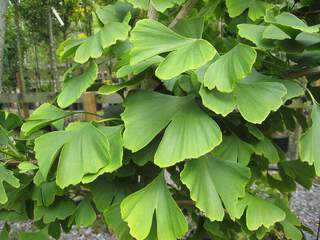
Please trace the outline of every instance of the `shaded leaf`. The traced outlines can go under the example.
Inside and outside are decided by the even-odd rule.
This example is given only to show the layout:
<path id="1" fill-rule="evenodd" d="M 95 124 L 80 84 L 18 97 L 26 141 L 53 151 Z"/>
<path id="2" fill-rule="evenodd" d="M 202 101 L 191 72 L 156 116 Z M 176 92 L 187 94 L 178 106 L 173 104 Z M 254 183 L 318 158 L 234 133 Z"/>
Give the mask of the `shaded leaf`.
<path id="1" fill-rule="evenodd" d="M 230 17 L 234 17 L 238 16 L 243 13 L 246 9 L 249 9 L 248 16 L 254 21 L 264 16 L 267 9 L 270 8 L 270 4 L 267 3 L 259 0 L 243 0 L 239 2 L 240 1 L 234 0 L 226 0 L 226 3 Z"/>
<path id="2" fill-rule="evenodd" d="M 18 178 L 15 177 L 13 172 L 7 169 L 1 164 L 0 165 L 0 202 L 1 204 L 5 204 L 8 200 L 8 197 L 5 190 L 4 183 L 5 182 L 7 183 L 14 188 L 18 188 L 20 187 L 20 183 Z"/>
<path id="3" fill-rule="evenodd" d="M 68 199 L 60 199 L 56 201 L 52 205 L 48 207 L 40 206 L 36 206 L 34 209 L 34 220 L 37 221 L 42 219 L 45 224 L 47 224 L 55 221 L 56 219 L 63 220 L 72 215 L 75 211 L 76 207 L 72 200 Z"/>
<path id="4" fill-rule="evenodd" d="M 300 139 L 299 142 L 299 151 L 301 160 L 308 163 L 310 165 L 314 165 L 315 169 L 317 175 L 320 176 L 320 149 L 318 145 L 319 140 L 320 136 L 320 106 L 316 103 L 314 103 L 312 110 L 311 116 L 312 120 L 312 124 L 310 128 L 306 131 Z"/>
<path id="5" fill-rule="evenodd" d="M 96 218 L 96 214 L 88 198 L 84 198 L 77 207 L 74 214 L 77 227 L 80 228 L 81 226 L 86 227 L 90 226 L 91 225 L 95 222 Z"/>

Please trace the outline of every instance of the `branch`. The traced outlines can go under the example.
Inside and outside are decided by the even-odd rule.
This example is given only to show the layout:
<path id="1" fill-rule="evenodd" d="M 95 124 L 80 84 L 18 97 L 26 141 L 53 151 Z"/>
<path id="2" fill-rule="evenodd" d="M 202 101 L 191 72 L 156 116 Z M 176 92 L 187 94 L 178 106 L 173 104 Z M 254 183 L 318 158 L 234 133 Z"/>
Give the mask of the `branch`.
<path id="1" fill-rule="evenodd" d="M 197 2 L 199 0 L 188 0 L 183 6 L 178 13 L 171 23 L 169 25 L 170 28 L 174 27 L 179 21 L 189 14 L 189 13 Z"/>
<path id="2" fill-rule="evenodd" d="M 320 74 L 320 66 L 312 68 L 307 68 L 300 71 L 296 71 L 288 73 L 288 75 L 287 76 L 291 78 L 297 78 L 305 76 L 315 75 Z"/>
<path id="3" fill-rule="evenodd" d="M 156 10 L 152 4 L 150 3 L 149 2 L 148 14 L 147 12 L 147 17 L 150 19 L 156 20 L 158 18 L 158 14 Z"/>

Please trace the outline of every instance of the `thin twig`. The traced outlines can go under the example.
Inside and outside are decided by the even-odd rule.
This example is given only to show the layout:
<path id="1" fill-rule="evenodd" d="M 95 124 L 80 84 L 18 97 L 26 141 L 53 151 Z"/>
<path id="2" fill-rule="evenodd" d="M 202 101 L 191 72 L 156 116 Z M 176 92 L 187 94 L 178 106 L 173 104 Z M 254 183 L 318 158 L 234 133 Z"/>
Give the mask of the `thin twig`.
<path id="1" fill-rule="evenodd" d="M 176 16 L 173 20 L 169 25 L 170 28 L 174 27 L 179 21 L 189 14 L 189 13 L 197 2 L 199 0 L 188 0 L 182 7 Z"/>
<path id="2" fill-rule="evenodd" d="M 151 19 L 156 20 L 158 18 L 158 14 L 157 11 L 151 3 L 149 5 L 147 16 L 150 20 Z"/>

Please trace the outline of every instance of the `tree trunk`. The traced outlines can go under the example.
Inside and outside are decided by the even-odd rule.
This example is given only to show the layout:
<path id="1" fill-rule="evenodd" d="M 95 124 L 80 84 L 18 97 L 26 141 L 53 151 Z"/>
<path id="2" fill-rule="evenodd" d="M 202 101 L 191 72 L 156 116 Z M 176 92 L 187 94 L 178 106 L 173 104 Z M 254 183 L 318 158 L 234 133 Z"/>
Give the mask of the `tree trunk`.
<path id="1" fill-rule="evenodd" d="M 50 64 L 52 77 L 53 83 L 53 88 L 54 92 L 58 92 L 59 88 L 59 79 L 57 67 L 56 52 L 55 44 L 54 40 L 53 31 L 53 25 L 52 20 L 51 7 L 50 0 L 48 0 L 47 12 L 48 16 L 48 24 L 49 38 L 50 56 Z"/>
<path id="2" fill-rule="evenodd" d="M 3 73 L 3 64 L 4 48 L 5 40 L 6 22 L 6 14 L 8 7 L 8 0 L 1 0 L 0 3 L 0 93 L 2 90 L 2 85 L 3 79 L 2 81 Z"/>
<path id="3" fill-rule="evenodd" d="M 14 16 L 16 31 L 16 42 L 17 46 L 18 62 L 18 70 L 16 76 L 18 92 L 19 104 L 23 111 L 22 112 L 22 116 L 26 119 L 29 115 L 27 106 L 24 102 L 24 95 L 26 90 L 25 87 L 24 75 L 23 66 L 23 55 L 21 45 L 21 38 L 20 21 L 20 17 L 18 1 L 16 0 L 14 2 L 13 0 L 14 8 Z"/>
<path id="4" fill-rule="evenodd" d="M 36 42 L 34 45 L 35 61 L 35 72 L 37 84 L 37 90 L 41 89 L 41 85 L 40 70 L 39 64 L 38 49 Z"/>

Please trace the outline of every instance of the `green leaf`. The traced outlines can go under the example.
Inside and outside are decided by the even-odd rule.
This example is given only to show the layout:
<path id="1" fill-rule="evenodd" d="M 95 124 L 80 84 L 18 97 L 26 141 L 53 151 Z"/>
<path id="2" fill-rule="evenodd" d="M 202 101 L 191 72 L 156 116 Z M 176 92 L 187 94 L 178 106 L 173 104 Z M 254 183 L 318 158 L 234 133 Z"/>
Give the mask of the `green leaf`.
<path id="1" fill-rule="evenodd" d="M 30 171 L 38 169 L 38 166 L 37 166 L 30 162 L 28 162 L 24 161 L 26 162 L 21 162 L 18 166 L 19 172 L 22 173 L 26 173 Z"/>
<path id="2" fill-rule="evenodd" d="M 7 169 L 1 164 L 0 165 L 0 202 L 1 204 L 5 204 L 8 200 L 4 185 L 4 182 L 8 183 L 10 185 L 15 188 L 19 188 L 20 187 L 20 183 L 18 178 L 15 177 L 13 172 Z"/>
<path id="3" fill-rule="evenodd" d="M 253 48 L 246 45 L 240 43 L 224 55 L 210 65 L 205 74 L 204 85 L 211 90 L 216 87 L 218 91 L 225 92 L 232 92 L 237 82 L 245 78 L 251 71 L 252 67 L 256 60 L 256 52 Z"/>
<path id="4" fill-rule="evenodd" d="M 236 210 L 236 206 L 239 198 L 245 196 L 245 187 L 250 179 L 250 169 L 235 162 L 221 160 L 207 155 L 191 161 L 187 163 L 181 174 L 181 180 L 190 190 L 191 199 L 195 201 L 198 208 L 205 213 L 206 216 L 212 221 L 222 221 L 225 215 L 222 201 L 228 212 L 231 218 L 234 219 L 234 215 Z"/>
<path id="5" fill-rule="evenodd" d="M 125 2 L 116 2 L 115 4 L 111 4 L 104 6 L 97 6 L 99 7 L 95 11 L 100 21 L 104 24 L 106 24 L 114 22 L 124 22 L 129 12 L 131 11 L 132 7 L 131 5 Z"/>
<path id="6" fill-rule="evenodd" d="M 233 111 L 236 107 L 236 102 L 233 94 L 229 94 L 220 92 L 215 89 L 211 90 L 211 91 L 205 87 L 201 87 L 199 93 L 202 99 L 203 105 L 209 109 L 210 109 L 218 114 L 220 114 L 225 117 L 226 116 Z"/>
<path id="7" fill-rule="evenodd" d="M 22 125 L 21 130 L 23 133 L 28 135 L 48 125 L 52 124 L 56 126 L 63 125 L 64 121 L 63 118 L 67 117 L 70 114 L 48 103 L 44 103 L 34 111 L 24 124 Z"/>
<path id="8" fill-rule="evenodd" d="M 75 221 L 78 228 L 82 227 L 80 226 L 87 227 L 91 225 L 95 222 L 96 218 L 96 214 L 88 198 L 84 198 L 77 207 L 74 214 L 75 216 Z"/>
<path id="9" fill-rule="evenodd" d="M 142 62 L 140 62 L 134 65 L 127 64 L 118 69 L 116 74 L 118 78 L 121 78 L 127 76 L 131 74 L 136 75 L 142 72 L 151 66 L 155 64 L 158 64 L 164 60 L 164 58 L 160 56 L 156 55 Z M 143 80 L 142 78 L 141 80 Z"/>
<path id="10" fill-rule="evenodd" d="M 82 74 L 78 76 L 73 77 L 75 76 L 68 77 L 64 80 L 64 84 L 63 85 L 62 90 L 57 99 L 57 103 L 61 108 L 65 108 L 69 106 L 81 97 L 81 96 L 93 83 L 96 79 L 98 74 L 98 67 L 96 63 L 92 62 L 86 71 Z"/>
<path id="11" fill-rule="evenodd" d="M 264 121 L 271 111 L 277 111 L 283 103 L 282 99 L 287 93 L 285 86 L 283 84 L 274 82 L 268 82 L 264 80 L 264 75 L 253 73 L 243 81 L 239 82 L 236 88 L 234 93 L 237 100 L 238 109 L 242 116 L 248 121 L 254 123 L 261 123 Z"/>
<path id="12" fill-rule="evenodd" d="M 77 49 L 74 57 L 74 61 L 82 64 L 87 62 L 91 58 L 95 59 L 101 57 L 103 53 L 104 49 L 105 49 L 113 45 L 118 41 L 124 41 L 127 39 L 130 28 L 129 24 L 124 23 L 114 22 L 106 23 L 102 29 L 94 35 L 87 38 L 85 40 Z"/>
<path id="13" fill-rule="evenodd" d="M 288 161 L 283 161 L 278 163 L 280 167 L 286 174 L 292 178 L 297 182 L 306 188 L 309 189 L 312 187 L 313 181 L 315 177 L 315 172 L 313 166 L 309 166 L 307 162 L 302 162 L 299 160 L 292 160 Z"/>
<path id="14" fill-rule="evenodd" d="M 9 239 L 10 235 L 9 236 L 10 232 L 10 226 L 6 223 L 5 223 L 2 230 L 1 229 L 0 238 L 2 240 L 10 240 L 10 237 Z"/>
<path id="15" fill-rule="evenodd" d="M 97 173 L 93 174 L 86 174 L 82 180 L 82 183 L 88 183 L 93 181 L 99 176 L 105 173 L 110 173 L 115 171 L 121 167 L 122 166 L 123 152 L 123 141 L 122 137 L 123 125 L 120 125 L 116 126 L 112 126 L 106 127 L 104 126 L 97 128 L 107 137 L 110 144 L 110 158 L 111 160 L 109 164 L 99 170 Z"/>
<path id="16" fill-rule="evenodd" d="M 235 135 L 233 134 L 229 136 L 224 136 L 221 144 L 213 150 L 212 154 L 220 159 L 227 161 L 231 161 L 235 163 L 239 163 L 243 165 L 248 165 L 249 162 L 252 154 L 254 153 L 254 149 L 253 146 L 243 141 Z"/>
<path id="17" fill-rule="evenodd" d="M 286 216 L 285 212 L 270 201 L 257 197 L 247 193 L 245 197 L 239 202 L 237 210 L 238 210 L 238 214 L 237 218 L 241 217 L 246 208 L 246 222 L 247 226 L 250 231 L 256 231 L 259 227 L 263 226 L 269 228 L 277 222 L 280 222 L 284 220 Z"/>
<path id="18" fill-rule="evenodd" d="M 45 224 L 47 224 L 53 222 L 58 219 L 59 220 L 63 220 L 70 216 L 75 212 L 76 208 L 76 207 L 72 200 L 68 199 L 60 199 L 56 201 L 52 205 L 48 207 L 40 206 L 36 206 L 34 209 L 34 221 L 38 221 L 42 219 Z"/>
<path id="19" fill-rule="evenodd" d="M 202 17 L 198 17 L 194 18 L 185 18 L 180 20 L 173 28 L 174 31 L 183 36 L 193 38 L 202 38 L 203 31 L 204 27 L 204 18 Z"/>
<path id="20" fill-rule="evenodd" d="M 130 234 L 138 240 L 147 238 L 152 225 L 153 215 L 155 214 L 157 222 L 157 236 L 159 240 L 174 240 L 183 237 L 188 230 L 188 224 L 183 214 L 175 202 L 167 188 L 163 173 L 160 173 L 152 182 L 142 189 L 130 195 L 123 200 L 121 204 L 121 213 L 123 220 L 128 223 L 130 230 Z"/>
<path id="21" fill-rule="evenodd" d="M 273 25 L 268 25 L 263 33 L 263 38 L 268 39 L 278 40 L 291 39 L 290 35 L 287 34 L 279 28 L 277 26 Z"/>
<path id="22" fill-rule="evenodd" d="M 22 121 L 20 117 L 18 115 L 5 111 L 0 111 L 0 126 L 1 126 L 5 129 L 9 131 L 17 128 L 21 126 L 22 125 Z"/>
<path id="23" fill-rule="evenodd" d="M 60 154 L 57 170 L 56 182 L 59 187 L 64 188 L 72 184 L 76 184 L 80 182 L 86 174 L 94 174 L 107 165 L 110 164 L 110 146 L 108 138 L 105 133 L 94 126 L 91 123 L 79 122 L 69 124 L 65 131 L 61 131 L 51 132 L 41 136 L 35 140 L 35 147 L 36 157 L 38 161 L 40 171 L 44 178 L 46 178 L 56 157 Z"/>
<path id="24" fill-rule="evenodd" d="M 145 10 L 147 10 L 150 3 L 157 11 L 161 12 L 164 12 L 166 9 L 174 7 L 177 4 L 181 4 L 186 0 L 127 0 L 134 5 L 134 7 L 139 8 Z"/>
<path id="25" fill-rule="evenodd" d="M 278 207 L 282 209 L 286 214 L 286 218 L 281 222 L 280 223 L 282 226 L 287 239 L 297 240 L 301 240 L 303 238 L 302 233 L 299 229 L 298 227 L 302 226 L 297 216 L 293 213 L 291 211 L 289 208 L 289 205 L 287 201 L 279 199 L 277 199 L 275 203 Z"/>
<path id="26" fill-rule="evenodd" d="M 265 138 L 259 142 L 255 145 L 255 153 L 258 155 L 264 156 L 266 158 L 272 163 L 276 163 L 280 161 L 280 158 L 277 149 L 273 144 L 270 139 L 266 138 Z"/>
<path id="27" fill-rule="evenodd" d="M 162 24 L 154 20 L 149 19 L 139 20 L 131 34 L 131 39 L 133 46 L 131 53 L 130 65 L 134 65 L 137 64 L 159 54 L 163 53 L 170 52 L 165 59 L 161 62 L 156 71 L 156 74 L 160 79 L 167 80 L 175 77 L 186 71 L 198 68 L 205 64 L 215 56 L 216 51 L 210 43 L 202 39 L 198 39 L 188 38 L 178 34 Z"/>
<path id="28" fill-rule="evenodd" d="M 49 240 L 48 228 L 47 227 L 43 229 L 35 232 L 20 232 L 19 235 L 19 240 Z"/>
<path id="29" fill-rule="evenodd" d="M 264 121 L 271 111 L 276 111 L 283 103 L 283 99 L 287 93 L 287 91 L 284 85 L 278 82 L 269 80 L 271 78 L 255 72 L 254 72 L 243 80 L 238 82 L 233 93 L 219 93 L 216 91 L 200 90 L 200 94 L 203 102 L 206 107 L 218 114 L 223 114 L 224 116 L 231 112 L 236 105 L 243 118 L 249 122 L 256 123 L 261 123 Z M 215 100 L 218 104 L 215 104 Z"/>
<path id="30" fill-rule="evenodd" d="M 118 84 L 108 85 L 106 84 L 99 88 L 98 93 L 104 95 L 110 95 L 129 86 L 135 85 L 143 81 L 143 78 L 137 78 Z"/>
<path id="31" fill-rule="evenodd" d="M 226 0 L 226 4 L 228 11 L 229 14 L 231 18 L 238 16 L 243 13 L 246 9 L 249 9 L 248 16 L 254 21 L 264 16 L 267 9 L 270 8 L 270 4 L 267 3 L 259 0 L 243 0 L 239 2 L 240 1 L 234 0 Z"/>
<path id="32" fill-rule="evenodd" d="M 265 22 L 271 23 L 281 28 L 284 27 L 285 31 L 288 27 L 289 28 L 297 30 L 308 33 L 315 33 L 319 31 L 320 27 L 320 25 L 309 26 L 303 21 L 294 15 L 290 13 L 286 12 L 282 12 L 282 13 L 276 16 L 274 15 L 273 11 L 268 11 L 267 15 L 265 17 Z"/>
<path id="33" fill-rule="evenodd" d="M 32 193 L 32 200 L 36 201 L 37 206 L 43 206 L 47 207 L 51 205 L 55 200 L 56 196 L 60 196 L 63 195 L 64 192 L 58 187 L 54 181 L 52 182 L 46 182 L 42 183 L 39 187 L 35 186 Z"/>
<path id="34" fill-rule="evenodd" d="M 273 48 L 274 46 L 274 41 L 269 39 L 265 39 L 263 36 L 264 33 L 267 27 L 267 26 L 262 25 L 248 24 L 238 24 L 237 27 L 239 29 L 238 33 L 241 37 L 246 39 L 254 43 L 258 48 L 265 49 Z"/>
<path id="35" fill-rule="evenodd" d="M 138 91 L 129 95 L 124 102 L 125 112 L 121 115 L 125 124 L 124 139 L 124 143 L 125 147 L 135 152 L 141 149 L 145 146 L 163 129 L 168 125 L 166 130 L 155 155 L 155 163 L 161 167 L 166 167 L 189 158 L 197 158 L 210 151 L 221 142 L 221 132 L 217 124 L 195 104 L 193 97 L 176 97 L 148 91 Z"/>
<path id="36" fill-rule="evenodd" d="M 314 165 L 315 169 L 317 175 L 320 176 L 320 149 L 318 145 L 320 134 L 320 108 L 319 104 L 315 103 L 314 103 L 311 114 L 312 124 L 310 128 L 306 131 L 300 139 L 299 142 L 299 150 L 301 161 L 307 162 L 310 165 Z"/>
<path id="37" fill-rule="evenodd" d="M 68 58 L 73 57 L 77 49 L 82 43 L 86 41 L 87 40 L 83 38 L 75 39 L 71 38 L 66 40 L 60 44 L 57 50 L 57 54 L 60 60 L 62 61 Z"/>
<path id="38" fill-rule="evenodd" d="M 121 217 L 120 208 L 120 204 L 116 204 L 112 206 L 107 210 L 103 213 L 103 214 L 105 221 L 108 226 L 109 230 L 116 235 L 119 240 L 129 240 L 134 239 L 130 236 L 129 232 L 130 230 L 126 222 L 123 221 Z"/>

